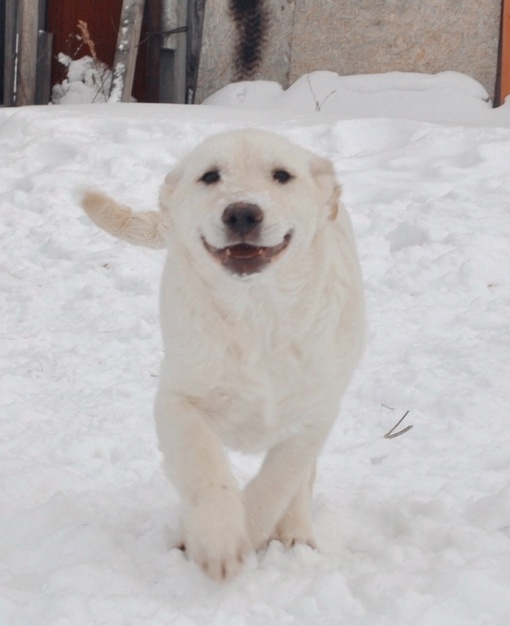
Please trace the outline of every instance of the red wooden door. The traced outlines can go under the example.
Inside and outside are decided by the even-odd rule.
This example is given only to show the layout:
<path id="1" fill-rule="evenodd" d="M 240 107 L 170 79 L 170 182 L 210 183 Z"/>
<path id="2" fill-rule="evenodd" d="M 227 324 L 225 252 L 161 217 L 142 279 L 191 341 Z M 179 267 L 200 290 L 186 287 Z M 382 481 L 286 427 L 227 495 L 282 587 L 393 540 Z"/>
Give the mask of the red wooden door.
<path id="1" fill-rule="evenodd" d="M 90 54 L 90 50 L 83 43 L 79 37 L 79 31 L 77 27 L 78 20 L 83 20 L 88 24 L 88 28 L 92 41 L 94 41 L 97 57 L 111 68 L 113 65 L 122 4 L 122 0 L 47 0 L 47 30 L 53 34 L 52 85 L 62 82 L 66 74 L 66 68 L 58 62 L 57 57 L 60 51 L 74 59 Z M 142 42 L 139 49 L 133 94 L 138 101 L 145 101 L 146 70 L 145 55 L 145 47 Z M 146 29 L 143 25 L 141 39 L 145 39 Z"/>

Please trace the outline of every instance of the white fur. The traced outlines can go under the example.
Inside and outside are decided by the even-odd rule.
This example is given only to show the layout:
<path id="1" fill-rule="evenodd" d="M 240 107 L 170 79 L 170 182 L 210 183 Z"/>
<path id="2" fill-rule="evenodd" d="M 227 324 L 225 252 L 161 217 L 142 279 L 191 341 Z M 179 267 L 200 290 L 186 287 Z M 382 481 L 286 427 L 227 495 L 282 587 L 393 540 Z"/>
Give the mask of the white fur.
<path id="1" fill-rule="evenodd" d="M 217 580 L 228 579 L 239 571 L 246 553 L 276 538 L 288 545 L 298 542 L 314 545 L 309 509 L 316 459 L 338 413 L 340 401 L 363 348 L 363 303 L 360 273 L 349 219 L 339 201 L 339 191 L 331 163 L 296 146 L 282 138 L 262 131 L 242 130 L 210 137 L 168 175 L 161 193 L 161 211 L 136 214 L 98 193 L 86 193 L 83 206 L 98 226 L 135 244 L 168 247 L 161 289 L 161 323 L 165 349 L 155 407 L 156 426 L 168 473 L 182 496 L 184 538 L 187 552 L 208 575 Z M 227 246 L 230 236 L 221 220 L 224 208 L 235 201 L 257 204 L 264 213 L 259 245 L 277 246 L 288 232 L 293 232 L 288 247 L 259 272 L 245 276 L 231 273 L 206 249 L 203 240 L 218 249 Z M 267 451 L 262 468 L 242 492 L 230 469 L 223 446 L 248 451 Z M 199 179 L 212 168 L 221 172 L 221 181 L 207 186 Z M 294 179 L 282 185 L 271 174 L 280 168 L 290 172 Z"/>

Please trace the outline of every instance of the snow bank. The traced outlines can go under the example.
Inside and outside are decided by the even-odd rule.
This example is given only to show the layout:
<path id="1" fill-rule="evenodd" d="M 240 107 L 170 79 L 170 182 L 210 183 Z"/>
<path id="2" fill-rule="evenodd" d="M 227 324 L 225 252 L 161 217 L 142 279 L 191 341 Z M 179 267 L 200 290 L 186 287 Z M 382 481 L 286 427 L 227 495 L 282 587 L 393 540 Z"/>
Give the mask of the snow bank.
<path id="1" fill-rule="evenodd" d="M 74 60 L 60 52 L 58 56 L 59 62 L 66 67 L 67 76 L 61 84 L 55 85 L 52 89 L 52 103 L 61 105 L 99 103 L 104 103 L 108 101 L 112 79 L 112 72 L 104 63 L 89 56 L 85 56 Z"/>
<path id="2" fill-rule="evenodd" d="M 343 76 L 327 71 L 316 71 L 301 77 L 285 91 L 278 83 L 267 81 L 240 82 L 228 85 L 205 100 L 203 104 L 229 106 L 256 109 L 262 108 L 306 112 L 320 111 L 338 118 L 352 118 L 385 117 L 399 119 L 411 119 L 438 123 L 510 125 L 510 101 L 503 107 L 493 110 L 486 91 L 475 79 L 457 72 L 449 71 L 432 75 L 427 74 L 396 72 L 368 75 Z"/>

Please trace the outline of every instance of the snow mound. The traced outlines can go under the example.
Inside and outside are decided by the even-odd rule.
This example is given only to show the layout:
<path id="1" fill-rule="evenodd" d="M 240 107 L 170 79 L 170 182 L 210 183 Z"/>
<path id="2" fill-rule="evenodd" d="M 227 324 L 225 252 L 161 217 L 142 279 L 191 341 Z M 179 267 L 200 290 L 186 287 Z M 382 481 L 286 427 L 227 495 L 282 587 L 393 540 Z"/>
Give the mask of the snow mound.
<path id="1" fill-rule="evenodd" d="M 103 103 L 108 101 L 110 88 L 112 80 L 112 72 L 105 64 L 88 56 L 73 60 L 69 56 L 59 53 L 58 58 L 59 62 L 67 68 L 67 78 L 60 84 L 56 84 L 52 89 L 52 104 L 76 104 Z"/>
<path id="2" fill-rule="evenodd" d="M 489 123 L 493 111 L 486 90 L 475 79 L 457 72 L 449 71 L 432 75 L 417 73 L 392 72 L 372 75 L 340 76 L 334 72 L 317 71 L 301 77 L 285 91 L 278 83 L 266 81 L 248 81 L 230 84 L 206 99 L 203 104 L 257 109 L 261 108 L 305 112 L 319 111 L 340 118 L 352 118 L 383 117 L 445 123 L 459 123 L 470 124 Z M 510 123 L 510 105 L 505 110 L 507 122 Z"/>

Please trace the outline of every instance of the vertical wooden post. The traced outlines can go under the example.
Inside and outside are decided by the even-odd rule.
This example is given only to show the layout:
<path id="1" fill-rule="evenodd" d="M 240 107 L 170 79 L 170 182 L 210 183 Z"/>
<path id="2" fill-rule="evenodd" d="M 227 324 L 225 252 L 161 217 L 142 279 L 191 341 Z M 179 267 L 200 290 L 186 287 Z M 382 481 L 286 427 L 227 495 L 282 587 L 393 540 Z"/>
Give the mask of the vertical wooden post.
<path id="1" fill-rule="evenodd" d="M 186 70 L 187 48 L 187 33 L 185 30 L 176 34 L 175 62 L 174 69 L 174 78 L 176 103 L 182 104 L 187 102 L 186 85 Z M 177 7 L 177 24 L 178 28 L 187 26 L 188 0 L 178 0 Z"/>
<path id="2" fill-rule="evenodd" d="M 160 87 L 159 82 L 160 53 L 161 45 L 161 13 L 162 11 L 161 0 L 147 0 L 147 26 L 148 30 L 147 55 L 147 102 L 159 102 L 159 91 Z"/>
<path id="3" fill-rule="evenodd" d="M 113 76 L 112 85 L 110 93 L 110 102 L 129 102 L 131 97 L 137 55 L 143 16 L 144 6 L 144 0 L 123 0 L 122 10 L 113 70 Z"/>
<path id="4" fill-rule="evenodd" d="M 38 28 L 38 2 L 33 0 L 18 0 L 18 32 L 19 34 L 18 45 L 17 79 L 16 84 L 16 106 L 28 105 L 35 104 L 36 78 L 37 52 Z"/>
<path id="5" fill-rule="evenodd" d="M 500 51 L 500 61 L 499 65 L 500 69 L 500 76 L 499 103 L 503 104 L 506 97 L 510 95 L 510 0 L 502 0 L 501 28 Z"/>
<path id="6" fill-rule="evenodd" d="M 17 0 L 6 0 L 5 15 L 5 61 L 3 70 L 4 72 L 4 98 L 3 100 L 4 106 L 13 106 L 15 103 L 15 91 L 16 79 L 15 74 L 17 41 Z"/>
<path id="7" fill-rule="evenodd" d="M 39 31 L 37 51 L 37 71 L 35 97 L 35 104 L 48 104 L 50 99 L 51 91 L 51 62 L 52 54 L 53 34 L 42 30 Z"/>
<path id="8" fill-rule="evenodd" d="M 190 104 L 194 102 L 197 88 L 198 72 L 200 60 L 200 55 L 202 43 L 202 37 L 205 9 L 205 0 L 189 0 L 188 5 L 188 23 L 187 54 L 187 65 L 186 69 L 187 79 L 187 97 L 186 102 Z"/>

